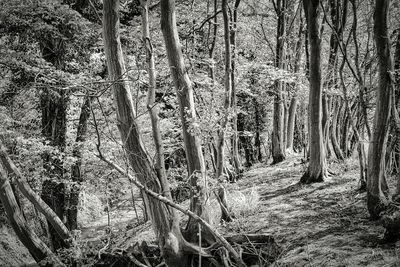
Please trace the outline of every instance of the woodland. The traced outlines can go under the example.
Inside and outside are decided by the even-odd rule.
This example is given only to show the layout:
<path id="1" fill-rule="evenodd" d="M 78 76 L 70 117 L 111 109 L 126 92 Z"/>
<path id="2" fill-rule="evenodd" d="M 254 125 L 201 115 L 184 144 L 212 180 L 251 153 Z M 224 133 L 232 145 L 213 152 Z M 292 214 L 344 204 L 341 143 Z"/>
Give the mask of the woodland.
<path id="1" fill-rule="evenodd" d="M 385 0 L 0 0 L 0 266 L 224 266 L 400 266 L 400 2 Z"/>

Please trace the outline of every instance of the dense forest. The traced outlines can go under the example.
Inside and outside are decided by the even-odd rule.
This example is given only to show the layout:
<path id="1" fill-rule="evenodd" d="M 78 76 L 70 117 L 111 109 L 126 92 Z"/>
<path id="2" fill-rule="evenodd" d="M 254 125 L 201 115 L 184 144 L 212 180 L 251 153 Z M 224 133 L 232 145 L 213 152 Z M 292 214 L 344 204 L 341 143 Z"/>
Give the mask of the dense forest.
<path id="1" fill-rule="evenodd" d="M 0 266 L 361 266 L 400 266 L 400 2 L 387 0 L 77 0 L 0 0 Z"/>

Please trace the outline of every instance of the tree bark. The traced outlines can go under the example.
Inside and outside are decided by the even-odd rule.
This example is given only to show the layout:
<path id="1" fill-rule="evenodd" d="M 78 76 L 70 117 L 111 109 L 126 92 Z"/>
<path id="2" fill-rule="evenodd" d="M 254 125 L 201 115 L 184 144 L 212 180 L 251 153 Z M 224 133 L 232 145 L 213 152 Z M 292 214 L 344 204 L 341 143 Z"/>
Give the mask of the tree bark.
<path id="1" fill-rule="evenodd" d="M 25 178 L 9 157 L 6 151 L 7 150 L 0 139 L 0 166 L 4 166 L 4 168 L 9 174 L 13 173 L 16 177 L 15 182 L 22 193 L 34 206 L 37 209 L 45 216 L 47 220 L 56 232 L 58 237 L 62 240 L 66 247 L 71 247 L 73 241 L 70 232 L 57 215 L 31 188 Z"/>
<path id="2" fill-rule="evenodd" d="M 232 49 L 232 58 L 231 62 L 232 68 L 231 80 L 232 78 L 231 86 L 232 90 L 231 91 L 231 104 L 233 111 L 232 122 L 233 132 L 231 140 L 232 140 L 232 161 L 235 168 L 236 175 L 240 174 L 242 165 L 240 159 L 238 143 L 238 125 L 237 127 L 238 121 L 237 94 L 235 77 L 236 73 L 235 74 L 236 64 L 236 38 L 237 28 L 238 14 L 238 10 L 241 0 L 235 0 L 233 12 L 233 17 L 232 24 L 230 32 L 230 41 Z"/>
<path id="3" fill-rule="evenodd" d="M 45 266 L 64 266 L 55 256 L 53 253 L 39 237 L 30 229 L 19 208 L 14 194 L 10 183 L 8 179 L 8 175 L 5 169 L 0 165 L 0 199 L 8 218 L 11 225 L 19 239 L 28 250 L 32 256 L 34 260 L 38 263 L 45 260 L 51 260 Z"/>
<path id="4" fill-rule="evenodd" d="M 272 156 L 273 160 L 272 164 L 275 164 L 284 161 L 286 156 L 285 154 L 284 137 L 284 120 L 283 99 L 282 95 L 284 84 L 280 82 L 276 82 L 275 89 L 276 94 L 274 98 L 273 119 L 272 144 Z M 284 69 L 284 61 L 285 57 L 284 48 L 285 41 L 284 40 L 286 33 L 285 29 L 286 19 L 286 0 L 277 0 L 276 8 L 278 19 L 276 41 L 276 45 L 275 66 L 280 69 Z"/>
<path id="5" fill-rule="evenodd" d="M 148 0 L 141 0 L 142 14 L 142 25 L 143 43 L 145 47 L 146 51 L 146 57 L 148 68 L 149 82 L 149 86 L 147 98 L 147 108 L 150 116 L 152 127 L 153 139 L 155 147 L 156 155 L 156 161 L 155 168 L 162 187 L 164 189 L 163 194 L 169 198 L 171 198 L 171 193 L 169 187 L 165 166 L 164 152 L 164 148 L 162 142 L 161 132 L 159 122 L 159 112 L 156 102 L 155 104 L 156 82 L 155 62 L 154 58 L 153 49 L 151 42 L 149 20 L 149 5 Z"/>
<path id="6" fill-rule="evenodd" d="M 390 0 L 375 0 L 374 27 L 374 34 L 378 60 L 379 72 L 379 83 L 376 95 L 376 107 L 373 126 L 373 131 L 368 153 L 367 202 L 368 209 L 372 219 L 378 219 L 388 202 L 388 189 L 386 181 L 386 176 L 385 159 L 388 136 L 389 122 L 393 89 L 393 82 L 392 78 L 393 66 L 390 48 L 390 35 L 388 31 L 388 22 L 389 6 Z"/>
<path id="7" fill-rule="evenodd" d="M 293 96 L 289 107 L 288 123 L 287 136 L 287 140 L 286 147 L 289 151 L 293 151 L 293 144 L 294 132 L 295 124 L 296 114 L 298 103 L 298 98 L 297 96 Z"/>
<path id="8" fill-rule="evenodd" d="M 222 0 L 221 4 L 222 6 L 223 21 L 224 27 L 224 33 L 225 55 L 225 81 L 224 85 L 225 89 L 224 104 L 224 114 L 221 120 L 220 128 L 218 132 L 217 153 L 217 168 L 216 177 L 218 178 L 222 175 L 224 170 L 225 138 L 225 134 L 227 127 L 229 119 L 229 115 L 231 107 L 232 87 L 232 58 L 231 49 L 230 26 L 229 28 L 230 21 L 228 13 L 228 5 L 227 0 Z"/>
<path id="9" fill-rule="evenodd" d="M 321 76 L 321 59 L 320 55 L 321 51 L 321 43 L 318 18 L 318 9 L 320 2 L 319 0 L 304 0 L 304 3 L 307 16 L 307 23 L 310 46 L 310 83 L 309 104 L 310 126 L 310 159 L 308 168 L 305 174 L 301 178 L 300 183 L 306 183 L 321 182 L 324 180 L 327 171 L 325 154 L 323 141 L 322 122 L 322 99 Z"/>
<path id="10" fill-rule="evenodd" d="M 80 115 L 77 130 L 77 135 L 75 141 L 75 145 L 72 154 L 75 157 L 76 161 L 71 168 L 71 179 L 73 183 L 70 190 L 68 207 L 67 212 L 67 222 L 66 222 L 68 229 L 73 230 L 78 228 L 77 220 L 78 212 L 79 196 L 81 188 L 81 184 L 84 180 L 82 173 L 82 152 L 84 144 L 86 140 L 87 132 L 87 127 L 90 114 L 91 97 L 87 95 L 81 107 Z"/>
<path id="11" fill-rule="evenodd" d="M 136 174 L 136 177 L 141 183 L 154 192 L 161 193 L 168 190 L 168 188 L 163 188 L 157 176 L 157 171 L 153 168 L 151 159 L 143 145 L 138 125 L 135 119 L 136 115 L 129 84 L 123 79 L 126 73 L 121 46 L 119 31 L 119 20 L 118 16 L 119 4 L 119 0 L 106 0 L 103 6 L 103 24 L 104 46 L 109 76 L 112 86 L 117 113 L 117 120 L 118 126 L 125 151 L 131 166 Z M 156 199 L 148 197 L 147 193 L 142 195 L 147 206 L 146 209 L 151 220 L 162 254 L 168 266 L 188 266 L 187 258 L 183 253 L 183 249 L 185 242 L 181 234 L 179 226 L 179 220 L 175 213 L 171 213 L 166 205 Z"/>
<path id="12" fill-rule="evenodd" d="M 187 161 L 192 192 L 191 196 L 190 209 L 207 220 L 208 215 L 205 206 L 207 191 L 204 185 L 206 181 L 204 158 L 203 157 L 200 137 L 194 132 L 190 133 L 190 122 L 196 129 L 196 116 L 192 85 L 185 66 L 178 34 L 175 11 L 175 0 L 163 0 L 161 3 L 161 27 L 164 37 L 168 60 L 178 99 L 183 132 L 183 137 Z M 188 223 L 187 229 L 190 236 L 194 237 L 197 232 L 197 223 L 190 219 Z"/>
<path id="13" fill-rule="evenodd" d="M 51 89 L 46 89 L 41 96 L 42 124 L 42 135 L 48 143 L 60 152 L 64 152 L 66 144 L 66 129 L 68 97 L 64 90 L 54 91 Z M 62 157 L 57 157 L 57 155 L 53 155 L 49 152 L 45 152 L 43 155 L 44 168 L 46 173 L 47 179 L 42 184 L 42 190 L 41 197 L 55 212 L 62 221 L 67 221 L 67 209 L 68 189 L 66 183 L 63 181 L 66 171 L 63 166 L 63 161 Z M 59 237 L 52 225 L 48 223 L 50 239 L 54 251 L 67 246 Z M 54 62 L 55 66 L 59 66 L 61 63 Z"/>
<path id="14" fill-rule="evenodd" d="M 288 120 L 286 144 L 286 149 L 291 152 L 293 151 L 293 144 L 295 124 L 297 108 L 299 102 L 298 98 L 297 93 L 294 93 L 290 102 Z M 302 39 L 303 29 L 303 18 L 301 10 L 300 12 L 300 22 L 295 51 L 294 64 L 294 72 L 297 73 L 300 71 L 301 58 L 302 54 L 303 38 Z"/>
<path id="15" fill-rule="evenodd" d="M 337 123 L 339 119 L 339 115 L 342 108 L 340 107 L 344 105 L 340 103 L 340 99 L 339 97 L 335 97 L 334 105 L 335 107 L 333 113 L 332 123 L 331 128 L 330 134 L 331 136 L 330 140 L 331 140 L 332 147 L 336 157 L 339 161 L 343 161 L 344 160 L 344 156 L 342 151 L 337 140 L 337 127 L 338 129 Z"/>

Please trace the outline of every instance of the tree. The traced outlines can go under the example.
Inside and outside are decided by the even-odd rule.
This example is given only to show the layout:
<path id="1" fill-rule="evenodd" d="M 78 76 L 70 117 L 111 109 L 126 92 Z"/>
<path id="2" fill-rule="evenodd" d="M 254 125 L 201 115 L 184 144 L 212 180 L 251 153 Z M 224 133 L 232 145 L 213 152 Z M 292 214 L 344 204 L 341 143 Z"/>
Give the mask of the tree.
<path id="1" fill-rule="evenodd" d="M 119 32 L 119 0 L 104 0 L 103 15 L 104 46 L 109 76 L 112 85 L 117 114 L 118 127 L 127 157 L 132 168 L 136 174 L 137 179 L 149 189 L 156 193 L 169 192 L 168 183 L 159 180 L 164 178 L 157 175 L 157 171 L 153 167 L 151 159 L 144 147 L 136 119 L 135 110 L 129 85 L 124 78 L 126 71 L 122 51 Z M 164 258 L 168 266 L 188 266 L 187 257 L 183 252 L 189 247 L 188 243 L 184 240 L 179 227 L 179 219 L 174 211 L 170 211 L 166 205 L 162 202 L 143 193 L 144 202 L 161 250 Z"/>
<path id="2" fill-rule="evenodd" d="M 388 29 L 389 11 L 390 0 L 375 0 L 374 27 L 374 36 L 378 58 L 379 84 L 376 93 L 376 107 L 373 125 L 373 131 L 368 153 L 367 182 L 367 206 L 372 219 L 378 219 L 388 203 L 388 188 L 386 180 L 386 163 L 385 159 L 388 137 L 389 123 L 393 90 L 393 66 L 389 33 Z"/>
<path id="3" fill-rule="evenodd" d="M 225 89 L 224 104 L 224 114 L 220 125 L 220 129 L 218 134 L 217 151 L 217 160 L 216 177 L 219 178 L 224 172 L 224 163 L 225 135 L 226 130 L 229 120 L 229 115 L 231 107 L 232 83 L 232 55 L 230 31 L 230 21 L 228 11 L 228 4 L 226 0 L 221 1 L 222 8 L 224 31 L 225 55 L 225 81 L 224 85 Z"/>
<path id="4" fill-rule="evenodd" d="M 284 83 L 280 81 L 276 81 L 276 94 L 274 100 L 273 120 L 272 143 L 272 150 L 273 164 L 278 163 L 284 160 L 286 156 L 285 154 L 284 135 L 285 134 L 284 129 L 283 103 L 283 99 L 282 92 L 284 87 Z M 278 17 L 277 31 L 276 40 L 276 44 L 275 65 L 277 68 L 284 69 L 285 51 L 285 40 L 286 30 L 285 30 L 287 6 L 286 0 L 277 0 L 276 5 L 276 10 Z"/>
<path id="5" fill-rule="evenodd" d="M 309 101 L 310 133 L 310 159 L 308 169 L 301 178 L 300 182 L 305 183 L 322 182 L 327 173 L 326 162 L 323 139 L 322 122 L 322 99 L 321 76 L 321 43 L 318 18 L 318 10 L 320 2 L 319 0 L 310 0 L 312 1 L 303 0 L 306 15 L 308 34 L 310 53 L 310 65 L 309 80 L 310 84 Z"/>
<path id="6" fill-rule="evenodd" d="M 192 190 L 190 209 L 200 216 L 207 217 L 205 206 L 206 194 L 206 188 L 203 186 L 206 181 L 204 160 L 201 145 L 201 141 L 199 137 L 196 133 L 196 115 L 192 84 L 188 75 L 184 62 L 176 23 L 175 4 L 175 0 L 163 0 L 161 3 L 161 28 L 163 33 L 170 69 L 175 87 L 179 105 L 182 130 L 189 176 Z M 190 220 L 188 221 L 188 236 L 194 238 L 197 231 L 197 224 Z"/>
<path id="7" fill-rule="evenodd" d="M 53 266 L 53 264 L 57 266 L 63 266 L 63 264 L 57 259 L 53 253 L 47 246 L 30 228 L 21 211 L 16 199 L 9 180 L 8 178 L 9 174 L 4 167 L 0 163 L 0 200 L 4 207 L 8 218 L 11 225 L 19 239 L 29 251 L 33 258 L 39 263 L 43 260 L 45 266 Z"/>

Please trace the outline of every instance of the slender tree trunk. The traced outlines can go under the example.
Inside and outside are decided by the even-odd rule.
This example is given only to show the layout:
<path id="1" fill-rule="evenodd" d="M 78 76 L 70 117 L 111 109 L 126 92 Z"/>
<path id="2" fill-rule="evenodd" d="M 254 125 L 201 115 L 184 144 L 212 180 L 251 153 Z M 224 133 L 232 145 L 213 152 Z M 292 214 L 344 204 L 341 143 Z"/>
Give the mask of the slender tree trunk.
<path id="1" fill-rule="evenodd" d="M 328 100 L 328 96 L 325 94 L 323 94 L 322 99 L 322 125 L 324 140 L 324 146 L 326 153 L 326 157 L 329 158 L 330 156 L 329 145 L 330 137 L 329 133 L 330 125 L 330 112 Z"/>
<path id="2" fill-rule="evenodd" d="M 207 211 L 205 207 L 205 203 L 207 198 L 207 191 L 205 185 L 206 181 L 205 166 L 202 151 L 200 137 L 189 132 L 190 123 L 196 122 L 196 116 L 192 85 L 185 66 L 178 34 L 175 11 L 175 0 L 163 0 L 161 3 L 161 26 L 165 42 L 166 50 L 172 76 L 177 94 L 183 131 L 183 136 L 189 173 L 192 190 L 190 209 L 198 215 L 208 220 Z M 190 219 L 187 226 L 188 234 L 194 238 L 197 231 L 197 223 Z"/>
<path id="3" fill-rule="evenodd" d="M 321 76 L 321 59 L 320 55 L 321 51 L 321 40 L 319 35 L 318 10 L 320 2 L 319 0 L 304 0 L 304 3 L 306 12 L 308 32 L 310 44 L 310 84 L 309 103 L 310 125 L 310 159 L 308 168 L 306 172 L 302 177 L 300 181 L 302 183 L 322 182 L 324 180 L 327 171 L 325 154 L 323 141 L 322 122 L 322 99 Z"/>
<path id="4" fill-rule="evenodd" d="M 374 34 L 378 58 L 379 74 L 379 84 L 376 95 L 376 106 L 373 131 L 368 154 L 367 203 L 368 209 L 372 219 L 377 219 L 381 216 L 381 212 L 385 207 L 388 202 L 388 189 L 386 181 L 386 176 L 385 159 L 388 136 L 389 123 L 391 104 L 393 89 L 393 82 L 392 78 L 393 66 L 390 49 L 390 35 L 388 31 L 388 22 L 389 6 L 390 0 L 375 0 L 374 25 Z"/>
<path id="5" fill-rule="evenodd" d="M 331 135 L 330 141 L 331 140 L 332 147 L 336 157 L 339 161 L 343 161 L 344 160 L 344 156 L 342 151 L 337 140 L 337 127 L 338 129 L 337 123 L 339 119 L 339 115 L 341 110 L 340 98 L 336 96 L 335 105 L 334 103 L 335 108 L 333 112 L 333 115 L 331 129 L 330 133 Z"/>
<path id="6" fill-rule="evenodd" d="M 238 11 L 239 5 L 241 0 L 235 0 L 233 12 L 233 19 L 231 28 L 230 39 L 232 50 L 232 58 L 231 62 L 232 66 L 232 73 L 231 77 L 232 81 L 231 100 L 231 104 L 233 108 L 232 124 L 233 130 L 232 139 L 232 158 L 233 164 L 235 168 L 236 175 L 239 175 L 241 171 L 241 164 L 238 145 L 238 129 L 237 125 L 238 121 L 237 97 L 236 90 L 235 74 L 236 64 L 236 39 L 238 16 Z"/>
<path id="7" fill-rule="evenodd" d="M 44 266 L 63 266 L 63 264 L 55 257 L 53 253 L 46 245 L 29 227 L 25 219 L 24 218 L 15 198 L 11 185 L 8 179 L 8 175 L 5 169 L 0 165 L 0 199 L 3 206 L 7 215 L 7 217 L 11 225 L 19 239 L 28 250 L 32 256 L 34 260 L 38 263 L 44 260 L 49 260 L 51 261 Z"/>
<path id="8" fill-rule="evenodd" d="M 212 38 L 211 45 L 209 49 L 209 53 L 210 65 L 209 71 L 210 79 L 211 77 L 213 83 L 215 83 L 215 67 L 214 56 L 216 44 L 218 29 L 218 16 L 216 15 L 218 7 L 218 0 L 214 0 L 214 13 L 212 34 Z"/>
<path id="9" fill-rule="evenodd" d="M 145 150 L 137 123 L 135 119 L 135 110 L 129 85 L 123 78 L 126 72 L 123 57 L 119 33 L 119 20 L 118 16 L 119 0 L 105 0 L 103 7 L 103 22 L 104 46 L 109 76 L 112 86 L 117 113 L 118 128 L 120 132 L 126 154 L 139 182 L 154 192 L 161 193 L 169 190 L 169 188 L 163 188 L 164 183 L 160 181 L 157 175 L 157 171 L 153 168 L 151 159 Z M 146 209 L 151 220 L 163 256 L 168 266 L 188 266 L 187 257 L 183 253 L 185 242 L 181 234 L 179 226 L 179 220 L 175 213 L 169 211 L 169 208 L 162 202 L 143 194 L 144 202 L 147 206 Z"/>
<path id="10" fill-rule="evenodd" d="M 171 199 L 171 194 L 167 180 L 167 176 L 165 168 L 164 149 L 162 142 L 161 134 L 158 115 L 159 111 L 157 106 L 155 102 L 156 84 L 156 77 L 155 64 L 152 44 L 150 35 L 149 14 L 149 0 L 141 0 L 142 14 L 142 25 L 143 43 L 145 47 L 146 51 L 146 58 L 148 66 L 149 82 L 149 86 L 147 98 L 147 107 L 150 116 L 152 127 L 153 138 L 156 152 L 156 161 L 155 168 L 163 189 L 163 195 Z"/>
<path id="11" fill-rule="evenodd" d="M 227 0 L 222 0 L 221 5 L 222 5 L 222 9 L 224 29 L 225 56 L 225 80 L 224 113 L 220 127 L 218 135 L 217 152 L 217 168 L 216 177 L 219 178 L 223 173 L 224 168 L 225 140 L 225 134 L 228 123 L 229 118 L 229 114 L 231 106 L 232 88 L 232 61 L 230 32 L 230 28 L 229 26 L 230 22 L 228 12 L 228 5 Z"/>
<path id="12" fill-rule="evenodd" d="M 274 98 L 273 121 L 272 144 L 272 154 L 273 160 L 272 165 L 283 161 L 286 157 L 285 153 L 284 138 L 284 120 L 283 99 L 282 94 L 284 86 L 283 82 L 276 82 L 275 90 L 276 94 Z M 277 0 L 276 7 L 277 5 L 277 10 L 278 22 L 277 27 L 275 65 L 277 68 L 284 69 L 284 62 L 285 58 L 284 47 L 285 42 L 284 39 L 286 32 L 285 33 L 286 13 L 286 0 Z"/>
<path id="13" fill-rule="evenodd" d="M 86 141 L 88 120 L 90 116 L 90 106 L 92 101 L 91 97 L 87 95 L 84 100 L 84 102 L 81 107 L 80 115 L 78 124 L 76 140 L 75 141 L 75 145 L 72 153 L 76 160 L 76 162 L 72 165 L 71 170 L 71 179 L 73 183 L 70 190 L 69 203 L 67 211 L 67 220 L 66 224 L 69 230 L 73 230 L 78 228 L 77 220 L 78 212 L 79 196 L 81 188 L 81 184 L 84 180 L 82 173 L 82 153 L 84 142 Z"/>
<path id="14" fill-rule="evenodd" d="M 10 175 L 12 172 L 15 176 L 14 182 L 18 187 L 22 193 L 34 206 L 37 209 L 44 215 L 49 223 L 53 228 L 57 234 L 58 237 L 62 240 L 66 247 L 71 247 L 72 243 L 72 238 L 69 231 L 57 215 L 31 188 L 26 180 L 26 179 L 12 161 L 8 155 L 5 147 L 0 139 L 0 164 Z"/>
<path id="15" fill-rule="evenodd" d="M 289 108 L 288 104 L 284 103 L 283 114 L 284 114 L 283 119 L 283 143 L 285 149 L 287 145 L 287 134 L 288 128 L 289 112 Z M 285 100 L 284 102 L 286 102 Z"/>

